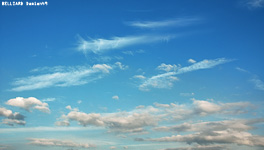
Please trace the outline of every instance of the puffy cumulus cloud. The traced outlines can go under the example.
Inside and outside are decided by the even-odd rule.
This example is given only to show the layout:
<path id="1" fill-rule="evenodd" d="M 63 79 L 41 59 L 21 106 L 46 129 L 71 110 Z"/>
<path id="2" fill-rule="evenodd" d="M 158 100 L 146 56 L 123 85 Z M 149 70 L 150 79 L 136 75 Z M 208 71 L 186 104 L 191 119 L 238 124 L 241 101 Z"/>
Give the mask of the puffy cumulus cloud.
<path id="1" fill-rule="evenodd" d="M 27 144 L 42 146 L 54 146 L 61 147 L 78 148 L 86 148 L 97 147 L 93 144 L 82 143 L 78 143 L 68 140 L 67 141 L 55 139 L 43 139 L 35 138 L 31 138 L 27 140 L 31 141 Z"/>
<path id="2" fill-rule="evenodd" d="M 116 95 L 112 97 L 112 99 L 117 100 L 119 100 L 119 96 Z"/>
<path id="3" fill-rule="evenodd" d="M 151 87 L 152 88 L 170 88 L 172 87 L 174 82 L 178 80 L 178 78 L 174 76 L 181 74 L 194 71 L 203 69 L 207 69 L 212 68 L 218 65 L 230 62 L 231 60 L 223 58 L 217 58 L 219 59 L 208 60 L 206 59 L 202 61 L 198 62 L 195 63 L 189 66 L 185 67 L 178 68 L 174 71 L 170 71 L 170 70 L 175 68 L 174 66 L 170 65 L 163 64 L 158 67 L 159 68 L 168 72 L 161 74 L 156 75 L 149 78 L 146 78 L 143 82 L 139 87 L 140 90 L 145 91 L 149 91 Z"/>
<path id="4" fill-rule="evenodd" d="M 131 133 L 140 133 L 145 132 L 145 131 L 144 127 L 149 126 L 156 126 L 159 119 L 159 117 L 155 117 L 150 113 L 153 113 L 158 110 L 152 107 L 145 107 L 147 108 L 137 109 L 130 112 L 103 113 L 102 114 L 96 113 L 87 113 L 81 112 L 75 109 L 74 109 L 67 114 L 68 115 L 63 115 L 60 119 L 64 121 L 58 121 L 54 124 L 64 126 L 65 123 L 68 127 L 68 121 L 77 121 L 80 125 L 85 126 L 89 126 L 105 127 L 110 132 Z"/>
<path id="5" fill-rule="evenodd" d="M 57 67 L 44 67 L 45 69 L 38 68 L 35 72 L 46 72 L 41 74 L 33 76 L 30 76 L 22 78 L 18 78 L 12 83 L 15 87 L 10 90 L 13 91 L 22 91 L 40 89 L 50 87 L 64 87 L 81 85 L 89 83 L 92 81 L 97 80 L 108 74 L 113 70 L 117 68 L 123 69 L 127 67 L 121 64 L 123 63 L 118 62 L 117 63 L 112 65 L 104 64 L 96 64 L 92 66 L 81 66 L 67 67 L 63 66 Z"/>
<path id="6" fill-rule="evenodd" d="M 7 109 L 3 107 L 0 107 L 0 117 L 5 117 L 7 118 L 3 119 L 1 123 L 4 124 L 12 126 L 14 126 L 14 124 L 23 125 L 27 124 L 26 123 L 26 121 L 24 121 L 25 116 L 24 116 L 17 112 L 13 113 L 12 111 Z"/>
<path id="7" fill-rule="evenodd" d="M 194 24 L 201 21 L 201 20 L 202 19 L 193 17 L 191 18 L 179 18 L 167 20 L 159 21 L 146 21 L 140 22 L 136 21 L 127 23 L 129 25 L 135 27 L 150 29 L 166 27 L 170 27 L 168 26 L 175 27 L 186 26 Z"/>
<path id="8" fill-rule="evenodd" d="M 45 113 L 50 113 L 50 111 L 49 107 L 47 103 L 42 102 L 36 98 L 34 97 L 25 98 L 21 97 L 16 97 L 16 98 L 8 100 L 6 103 L 8 105 L 9 105 L 17 107 L 22 108 L 28 111 L 31 111 L 31 109 L 36 109 Z"/>
<path id="9" fill-rule="evenodd" d="M 134 36 L 118 37 L 114 37 L 110 39 L 94 39 L 86 40 L 79 36 L 78 47 L 77 45 L 77 50 L 82 52 L 86 54 L 88 53 L 101 54 L 108 51 L 125 47 L 133 45 L 142 44 L 160 41 L 166 40 L 166 41 L 174 37 L 170 36 L 166 36 L 152 35 L 142 35 L 140 36 Z"/>

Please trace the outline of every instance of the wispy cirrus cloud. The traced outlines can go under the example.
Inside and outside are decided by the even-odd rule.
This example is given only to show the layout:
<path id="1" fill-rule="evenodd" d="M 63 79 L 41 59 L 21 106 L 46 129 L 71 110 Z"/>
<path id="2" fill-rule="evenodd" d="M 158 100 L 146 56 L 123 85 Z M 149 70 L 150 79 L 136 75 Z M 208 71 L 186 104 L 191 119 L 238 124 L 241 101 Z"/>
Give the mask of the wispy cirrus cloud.
<path id="1" fill-rule="evenodd" d="M 35 138 L 31 138 L 27 140 L 31 141 L 27 144 L 33 145 L 46 146 L 65 147 L 74 148 L 88 148 L 95 147 L 97 146 L 93 144 L 81 143 L 77 143 L 73 141 L 67 140 L 50 139 L 45 139 Z"/>
<path id="2" fill-rule="evenodd" d="M 255 89 L 259 90 L 264 91 L 264 83 L 261 79 L 260 80 L 258 76 L 252 73 L 247 70 L 243 69 L 239 67 L 236 67 L 235 69 L 241 72 L 249 74 L 252 76 L 250 80 L 249 81 L 255 85 Z"/>
<path id="3" fill-rule="evenodd" d="M 232 61 L 231 59 L 221 58 L 217 58 L 219 59 L 208 60 L 206 59 L 202 61 L 198 62 L 186 67 L 177 67 L 177 65 L 168 65 L 164 64 L 164 63 L 159 66 L 158 65 L 158 69 L 168 71 L 165 73 L 153 76 L 145 80 L 139 87 L 140 90 L 147 91 L 151 88 L 170 88 L 172 87 L 174 82 L 178 80 L 178 78 L 174 76 L 177 75 L 185 73 L 203 69 L 209 69 L 221 64 L 227 63 Z"/>
<path id="4" fill-rule="evenodd" d="M 254 77 L 254 78 L 250 80 L 255 86 L 255 88 L 259 90 L 264 91 L 264 82 L 258 78 L 256 77 Z"/>
<path id="5" fill-rule="evenodd" d="M 190 18 L 192 17 L 187 18 L 188 17 L 184 18 L 179 18 L 166 20 L 158 21 L 136 21 L 125 23 L 128 24 L 130 26 L 142 28 L 151 29 L 155 28 L 170 27 L 178 27 L 187 26 L 201 22 L 201 18 L 194 17 Z"/>
<path id="6" fill-rule="evenodd" d="M 92 81 L 99 79 L 108 74 L 113 70 L 117 68 L 123 70 L 127 68 L 128 67 L 123 65 L 119 62 L 116 63 L 112 65 L 104 64 L 96 64 L 92 66 L 77 66 L 69 67 L 63 66 L 47 67 L 34 69 L 34 72 L 38 73 L 39 72 L 43 74 L 32 76 L 30 76 L 22 78 L 18 78 L 12 83 L 15 87 L 10 90 L 13 91 L 23 91 L 39 89 L 50 87 L 64 87 L 81 85 L 86 84 Z"/>
<path id="7" fill-rule="evenodd" d="M 264 6 L 264 0 L 249 0 L 245 1 L 246 6 L 250 9 L 259 8 L 263 8 Z"/>
<path id="8" fill-rule="evenodd" d="M 79 38 L 77 49 L 77 50 L 82 52 L 86 54 L 89 53 L 100 54 L 108 51 L 122 48 L 133 45 L 143 44 L 155 42 L 160 41 L 167 41 L 170 39 L 175 37 L 176 36 L 169 35 L 165 36 L 155 35 L 142 35 L 140 36 L 131 36 L 117 37 L 113 37 L 109 39 L 93 39 L 85 40 L 84 38 L 80 37 Z"/>

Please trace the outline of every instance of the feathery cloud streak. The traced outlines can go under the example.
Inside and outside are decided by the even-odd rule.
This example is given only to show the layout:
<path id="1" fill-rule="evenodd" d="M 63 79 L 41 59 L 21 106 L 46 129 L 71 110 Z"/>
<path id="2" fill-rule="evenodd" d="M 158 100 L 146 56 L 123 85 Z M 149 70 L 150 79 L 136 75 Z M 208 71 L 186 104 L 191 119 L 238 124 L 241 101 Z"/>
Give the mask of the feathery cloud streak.
<path id="1" fill-rule="evenodd" d="M 17 87 L 15 87 L 10 90 L 13 91 L 22 91 L 40 89 L 50 87 L 61 87 L 74 86 L 86 84 L 90 82 L 101 78 L 105 75 L 109 74 L 111 70 L 116 69 L 114 68 L 119 68 L 123 71 L 125 66 L 123 65 L 119 62 L 117 62 L 117 63 L 113 65 L 101 64 L 96 64 L 91 67 L 90 66 L 86 66 L 64 67 L 63 66 L 57 67 L 46 67 L 43 69 L 40 68 L 34 69 L 35 72 L 39 70 L 43 71 L 48 71 L 49 73 L 32 76 L 30 76 L 22 78 L 17 78 L 13 83 L 13 85 Z"/>
<path id="2" fill-rule="evenodd" d="M 94 39 L 86 40 L 81 37 L 79 37 L 78 46 L 77 45 L 77 50 L 82 52 L 86 54 L 88 53 L 92 53 L 97 54 L 103 53 L 110 50 L 118 49 L 129 46 L 134 45 L 141 44 L 150 43 L 158 41 L 167 41 L 176 36 L 168 36 L 148 35 L 143 35 L 141 36 L 134 36 L 118 37 L 114 37 L 110 39 Z"/>
<path id="3" fill-rule="evenodd" d="M 151 88 L 170 88 L 173 86 L 173 82 L 177 81 L 178 79 L 174 76 L 177 75 L 203 69 L 207 69 L 212 68 L 218 65 L 230 62 L 233 60 L 222 58 L 217 58 L 219 59 L 209 60 L 204 60 L 193 64 L 189 66 L 180 68 L 175 65 L 171 65 L 161 64 L 158 68 L 158 69 L 168 71 L 173 70 L 175 71 L 168 72 L 154 76 L 145 80 L 139 87 L 140 90 L 147 91 Z"/>
<path id="4" fill-rule="evenodd" d="M 168 26 L 173 27 L 178 27 L 191 25 L 201 21 L 201 19 L 199 18 L 179 18 L 175 19 L 159 21 L 151 21 L 135 22 L 129 22 L 128 25 L 135 27 L 144 28 L 148 28 L 150 29 L 155 28 L 170 27 Z"/>

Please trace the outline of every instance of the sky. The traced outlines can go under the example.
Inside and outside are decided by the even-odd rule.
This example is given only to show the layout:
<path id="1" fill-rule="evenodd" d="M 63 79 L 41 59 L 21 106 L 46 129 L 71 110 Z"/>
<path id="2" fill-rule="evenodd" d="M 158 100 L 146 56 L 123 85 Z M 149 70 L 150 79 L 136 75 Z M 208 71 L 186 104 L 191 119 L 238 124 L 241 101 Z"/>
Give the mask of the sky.
<path id="1" fill-rule="evenodd" d="M 144 150 L 230 150 L 234 149 L 249 150 L 261 150 L 264 146 L 264 72 L 263 68 L 264 60 L 264 0 L 157 0 L 153 1 L 125 0 L 89 0 L 61 1 L 51 0 L 35 2 L 47 2 L 42 6 L 27 6 L 25 0 L 22 6 L 10 5 L 17 1 L 1 1 L 0 14 L 0 150 L 85 150 L 89 149 Z"/>

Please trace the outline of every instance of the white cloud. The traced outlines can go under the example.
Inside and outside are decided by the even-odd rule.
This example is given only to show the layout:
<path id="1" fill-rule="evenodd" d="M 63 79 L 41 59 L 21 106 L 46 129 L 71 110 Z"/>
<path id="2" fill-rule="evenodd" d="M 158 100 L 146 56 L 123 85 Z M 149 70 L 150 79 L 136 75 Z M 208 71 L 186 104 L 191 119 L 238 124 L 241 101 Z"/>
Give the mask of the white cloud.
<path id="1" fill-rule="evenodd" d="M 234 144 L 252 146 L 264 146 L 263 141 L 264 143 L 264 137 L 259 136 L 255 136 L 248 132 L 227 129 L 225 130 L 216 131 L 212 131 L 208 130 L 207 132 L 198 132 L 193 134 L 181 135 L 175 135 L 153 139 L 147 139 L 148 141 L 165 142 L 184 142 L 189 144 L 196 143 L 200 145 L 208 145 L 217 143 L 220 144 L 226 143 L 224 144 Z"/>
<path id="2" fill-rule="evenodd" d="M 114 37 L 110 39 L 94 39 L 86 40 L 81 37 L 79 39 L 77 50 L 86 53 L 91 53 L 98 54 L 103 53 L 110 50 L 117 49 L 118 49 L 132 45 L 148 43 L 165 40 L 166 41 L 172 38 L 172 36 L 162 36 L 148 35 L 144 35 L 142 36 L 134 36 L 118 37 Z"/>
<path id="3" fill-rule="evenodd" d="M 42 100 L 44 102 L 51 102 L 56 100 L 56 98 L 47 98 Z"/>
<path id="4" fill-rule="evenodd" d="M 223 145 L 198 145 L 194 146 L 186 147 L 175 148 L 171 148 L 163 149 L 164 150 L 229 150 L 229 148 L 227 148 Z"/>
<path id="5" fill-rule="evenodd" d="M 31 109 L 36 109 L 43 112 L 48 113 L 50 113 L 50 111 L 49 107 L 47 103 L 42 102 L 36 98 L 34 97 L 25 98 L 21 97 L 16 97 L 16 98 L 8 100 L 6 103 L 8 105 L 9 105 L 22 108 L 28 111 L 31 111 Z"/>
<path id="6" fill-rule="evenodd" d="M 120 62 L 116 62 L 115 65 L 117 65 L 121 70 L 125 70 L 128 69 L 128 66 L 124 65 Z"/>
<path id="7" fill-rule="evenodd" d="M 131 26 L 142 28 L 157 28 L 173 26 L 175 27 L 186 26 L 191 25 L 200 21 L 202 20 L 198 18 L 178 18 L 176 19 L 160 21 L 151 21 L 137 22 L 133 22 L 127 23 Z"/>
<path id="8" fill-rule="evenodd" d="M 194 93 L 180 93 L 180 96 L 188 97 L 193 96 L 196 94 Z"/>
<path id="9" fill-rule="evenodd" d="M 119 96 L 116 95 L 112 97 L 112 99 L 117 100 L 119 100 Z"/>
<path id="10" fill-rule="evenodd" d="M 80 104 L 82 103 L 82 100 L 78 100 L 77 103 Z"/>
<path id="11" fill-rule="evenodd" d="M 178 105 L 173 103 L 167 104 L 154 103 L 155 107 L 151 106 L 145 106 L 141 105 L 137 107 L 133 110 L 129 112 L 125 112 L 101 113 L 89 113 L 81 112 L 75 109 L 71 110 L 68 114 L 62 115 L 61 119 L 66 122 L 58 121 L 57 125 L 68 126 L 70 121 L 74 121 L 78 122 L 81 126 L 90 126 L 103 127 L 109 130 L 107 132 L 130 133 L 146 133 L 146 127 L 150 127 L 158 125 L 158 123 L 165 120 L 168 121 L 172 121 L 187 120 L 192 118 L 203 117 L 216 114 L 230 114 L 237 115 L 243 112 L 249 111 L 251 104 L 246 102 L 228 103 L 219 103 L 219 104 L 211 102 L 201 100 L 197 100 L 193 99 L 192 105 L 188 106 L 182 105 Z"/>
<path id="12" fill-rule="evenodd" d="M 145 79 L 146 77 L 142 75 L 134 75 L 133 78 L 140 79 Z"/>
<path id="13" fill-rule="evenodd" d="M 123 51 L 122 53 L 124 54 L 133 56 L 135 54 L 131 51 Z"/>
<path id="14" fill-rule="evenodd" d="M 2 124 L 5 124 L 10 126 L 14 126 L 14 124 L 23 125 L 27 124 L 25 123 L 27 122 L 23 120 L 13 119 L 3 119 L 2 122 Z"/>
<path id="15" fill-rule="evenodd" d="M 77 143 L 69 140 L 65 140 L 51 139 L 43 139 L 35 138 L 31 138 L 27 140 L 31 141 L 27 144 L 35 145 L 44 146 L 49 146 L 66 147 L 83 148 L 87 148 L 96 147 L 95 145 L 91 144 L 81 143 Z"/>
<path id="16" fill-rule="evenodd" d="M 86 113 L 75 110 L 70 111 L 67 115 L 64 115 L 60 118 L 64 118 L 68 126 L 68 121 L 77 121 L 80 125 L 85 126 L 92 126 L 103 127 L 107 128 L 109 132 L 131 133 L 140 133 L 145 132 L 144 128 L 142 127 L 149 126 L 154 126 L 158 123 L 159 118 L 149 114 L 158 110 L 151 107 L 146 107 L 148 108 L 138 110 L 137 108 L 136 110 L 129 112 L 104 113 L 101 114 L 97 113 Z M 59 121 L 54 124 L 65 126 L 63 122 L 63 121 Z"/>
<path id="17" fill-rule="evenodd" d="M 256 77 L 254 77 L 254 78 L 250 80 L 251 82 L 255 84 L 255 87 L 256 89 L 264 91 L 264 82 Z"/>
<path id="18" fill-rule="evenodd" d="M 59 121 L 55 122 L 55 125 L 58 126 L 69 126 L 70 124 L 71 123 L 67 120 L 61 120 L 63 121 Z"/>
<path id="19" fill-rule="evenodd" d="M 173 65 L 163 63 L 156 68 L 159 70 L 163 70 L 167 72 L 172 71 L 176 71 L 179 67 L 177 65 L 173 64 Z"/>
<path id="20" fill-rule="evenodd" d="M 163 107 L 167 108 L 172 107 L 168 104 L 161 104 L 156 102 L 153 104 L 157 107 Z"/>
<path id="21" fill-rule="evenodd" d="M 204 60 L 193 64 L 189 66 L 180 68 L 175 71 L 168 72 L 154 76 L 151 77 L 145 80 L 139 87 L 140 90 L 147 91 L 151 89 L 149 88 L 170 88 L 172 87 L 174 82 L 178 80 L 178 78 L 174 76 L 177 75 L 185 73 L 203 69 L 207 69 L 212 68 L 218 65 L 226 63 L 231 61 L 233 61 L 228 59 L 222 58 L 217 58 L 219 59 L 209 60 Z M 171 70 L 169 66 L 167 70 Z M 166 66 L 164 65 L 166 64 L 162 65 L 160 66 Z M 164 67 L 162 68 L 166 68 L 168 67 Z"/>
<path id="22" fill-rule="evenodd" d="M 24 121 L 25 116 L 24 116 L 17 112 L 13 113 L 12 111 L 7 109 L 3 107 L 0 107 L 0 117 L 6 117 L 6 118 L 2 120 L 2 124 L 11 125 L 9 126 L 14 126 L 14 124 L 23 125 L 27 124 L 26 123 L 26 121 Z"/>
<path id="23" fill-rule="evenodd" d="M 194 64 L 192 63 L 196 63 L 197 62 L 193 59 L 189 59 L 188 62 Z"/>
<path id="24" fill-rule="evenodd" d="M 169 89 L 169 88 L 173 87 L 173 83 L 179 79 L 173 75 L 176 73 L 172 72 L 168 72 L 166 73 L 154 76 L 145 80 L 139 87 L 139 89 L 143 91 L 147 91 L 150 90 L 150 87 L 155 88 L 165 88 Z"/>
<path id="25" fill-rule="evenodd" d="M 246 70 L 239 67 L 236 67 L 235 69 L 242 72 L 249 73 L 250 73 L 250 72 Z"/>
<path id="26" fill-rule="evenodd" d="M 112 67 L 108 65 L 104 64 L 95 64 L 97 65 L 93 65 L 92 69 L 101 71 L 105 73 L 109 73 L 110 71 L 111 69 L 112 71 Z"/>
<path id="27" fill-rule="evenodd" d="M 246 3 L 246 5 L 249 6 L 247 7 L 251 9 L 254 8 L 260 8 L 264 7 L 264 0 L 247 0 Z"/>
<path id="28" fill-rule="evenodd" d="M 120 69 L 122 69 L 126 67 L 119 62 L 118 63 L 113 65 L 101 64 L 96 64 L 91 67 L 87 66 L 64 67 L 58 67 L 61 69 L 53 69 L 54 67 L 50 68 L 46 67 L 44 69 L 51 73 L 49 73 L 32 76 L 21 78 L 16 79 L 13 83 L 13 85 L 17 87 L 15 87 L 10 90 L 13 91 L 21 91 L 32 90 L 50 87 L 64 87 L 82 85 L 101 78 L 105 75 L 110 73 L 111 70 L 122 67 L 124 67 Z"/>
<path id="29" fill-rule="evenodd" d="M 72 107 L 69 105 L 68 104 L 65 108 L 69 110 L 72 110 Z"/>

